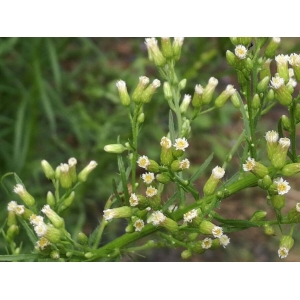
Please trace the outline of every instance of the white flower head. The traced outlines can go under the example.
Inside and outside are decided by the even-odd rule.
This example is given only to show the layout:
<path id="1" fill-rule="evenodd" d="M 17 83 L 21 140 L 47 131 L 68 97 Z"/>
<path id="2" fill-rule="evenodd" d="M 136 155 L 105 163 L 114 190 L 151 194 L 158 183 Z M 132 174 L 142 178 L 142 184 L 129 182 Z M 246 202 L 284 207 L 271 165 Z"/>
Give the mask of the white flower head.
<path id="1" fill-rule="evenodd" d="M 289 250 L 285 247 L 280 247 L 278 251 L 278 256 L 281 258 L 286 258 L 288 256 Z"/>
<path id="2" fill-rule="evenodd" d="M 144 226 L 144 221 L 140 219 L 139 219 L 135 221 L 133 225 L 135 227 L 135 231 L 141 231 Z"/>
<path id="3" fill-rule="evenodd" d="M 118 90 L 121 91 L 127 90 L 125 81 L 121 80 L 117 81 L 116 85 Z"/>
<path id="4" fill-rule="evenodd" d="M 158 43 L 156 38 L 152 37 L 153 38 L 147 38 L 145 39 L 145 43 L 148 49 L 152 49 L 157 47 L 157 43 Z"/>
<path id="5" fill-rule="evenodd" d="M 50 246 L 50 243 L 45 237 L 41 237 L 36 243 L 35 249 L 37 250 L 41 250 L 45 249 L 49 244 Z"/>
<path id="6" fill-rule="evenodd" d="M 152 197 L 156 195 L 158 191 L 157 189 L 151 186 L 149 186 L 148 188 L 147 186 L 146 192 L 146 196 L 148 197 Z"/>
<path id="7" fill-rule="evenodd" d="M 226 248 L 226 247 L 230 242 L 230 237 L 229 239 L 227 235 L 222 235 L 219 239 L 220 244 L 225 248 Z"/>
<path id="8" fill-rule="evenodd" d="M 38 224 L 44 223 L 43 218 L 44 217 L 37 215 L 33 214 L 29 217 L 31 218 L 29 219 L 31 224 L 35 226 L 40 225 Z"/>
<path id="9" fill-rule="evenodd" d="M 297 86 L 297 82 L 294 78 L 290 78 L 287 84 L 287 86 L 292 86 L 293 88 Z"/>
<path id="10" fill-rule="evenodd" d="M 70 167 L 72 167 L 76 165 L 77 164 L 77 160 L 74 158 L 70 158 L 68 161 L 69 168 Z"/>
<path id="11" fill-rule="evenodd" d="M 161 84 L 160 80 L 156 79 L 154 79 L 152 83 L 152 85 L 155 89 L 158 88 Z"/>
<path id="12" fill-rule="evenodd" d="M 139 82 L 144 86 L 146 86 L 149 82 L 150 81 L 148 77 L 144 76 L 140 76 L 139 78 Z"/>
<path id="13" fill-rule="evenodd" d="M 201 243 L 201 247 L 204 249 L 209 249 L 211 247 L 212 243 L 212 239 L 210 238 L 205 238 Z"/>
<path id="14" fill-rule="evenodd" d="M 69 165 L 64 163 L 61 163 L 59 167 L 59 168 L 62 174 L 63 173 L 67 173 L 69 170 Z"/>
<path id="15" fill-rule="evenodd" d="M 26 190 L 25 189 L 23 185 L 21 184 L 16 184 L 14 187 L 13 191 L 17 194 L 20 195 L 24 195 Z"/>
<path id="16" fill-rule="evenodd" d="M 300 212 L 300 203 L 297 203 L 295 207 L 297 212 Z"/>
<path id="17" fill-rule="evenodd" d="M 280 138 L 278 142 L 279 145 L 283 148 L 289 148 L 290 146 L 290 139 L 288 138 Z"/>
<path id="18" fill-rule="evenodd" d="M 195 87 L 195 93 L 199 95 L 202 95 L 204 91 L 204 88 L 199 84 L 198 83 Z"/>
<path id="19" fill-rule="evenodd" d="M 278 64 L 287 64 L 289 59 L 289 56 L 287 55 L 282 54 L 275 56 L 275 59 Z"/>
<path id="20" fill-rule="evenodd" d="M 229 86 L 228 84 L 225 90 L 225 93 L 230 96 L 231 96 L 235 93 L 236 89 L 235 90 L 234 86 L 229 84 Z"/>
<path id="21" fill-rule="evenodd" d="M 171 140 L 168 138 L 164 136 L 164 137 L 161 138 L 160 145 L 164 148 L 165 148 L 169 149 L 172 145 Z"/>
<path id="22" fill-rule="evenodd" d="M 44 236 L 47 232 L 47 225 L 43 222 L 38 223 L 35 227 L 34 225 L 34 229 L 37 235 L 40 237 Z"/>
<path id="23" fill-rule="evenodd" d="M 25 208 L 24 205 L 17 205 L 16 210 L 15 208 L 15 212 L 17 215 L 21 215 L 25 212 Z"/>
<path id="24" fill-rule="evenodd" d="M 143 155 L 144 156 L 139 157 L 138 161 L 137 159 L 138 166 L 146 169 L 148 165 L 149 167 L 150 163 L 150 162 L 147 156 Z"/>
<path id="25" fill-rule="evenodd" d="M 212 230 L 212 234 L 214 237 L 219 238 L 223 235 L 223 231 L 221 227 L 217 226 L 214 226 Z"/>
<path id="26" fill-rule="evenodd" d="M 18 205 L 16 201 L 10 201 L 7 206 L 7 210 L 11 212 L 15 212 Z"/>
<path id="27" fill-rule="evenodd" d="M 294 77 L 294 72 L 293 68 L 289 68 L 288 70 L 290 79 L 291 78 Z"/>
<path id="28" fill-rule="evenodd" d="M 235 48 L 235 55 L 240 59 L 245 59 L 247 54 L 247 48 L 245 46 L 241 45 L 237 45 Z"/>
<path id="29" fill-rule="evenodd" d="M 224 177 L 223 176 L 225 175 L 225 170 L 222 168 L 218 166 L 216 166 L 212 171 L 212 177 L 216 179 L 220 179 Z"/>
<path id="30" fill-rule="evenodd" d="M 48 215 L 52 210 L 48 204 L 46 206 L 45 204 L 41 210 L 44 214 Z"/>
<path id="31" fill-rule="evenodd" d="M 143 180 L 146 184 L 151 184 L 154 179 L 154 173 L 150 172 L 146 173 L 145 173 L 141 175 L 141 176 Z"/>
<path id="32" fill-rule="evenodd" d="M 136 197 L 135 193 L 131 193 L 131 195 L 129 199 L 130 206 L 137 206 L 139 203 L 137 196 Z"/>
<path id="33" fill-rule="evenodd" d="M 188 212 L 183 215 L 184 221 L 185 223 L 190 222 L 192 222 L 193 219 L 197 217 L 198 213 L 197 215 L 197 211 L 196 209 L 192 209 L 192 210 Z"/>
<path id="34" fill-rule="evenodd" d="M 155 213 L 154 211 L 150 217 L 150 221 L 154 226 L 158 226 L 163 222 L 164 222 L 166 218 L 164 214 L 163 213 L 159 211 L 155 211 Z"/>
<path id="35" fill-rule="evenodd" d="M 294 53 L 290 55 L 289 58 L 289 62 L 291 66 L 300 66 L 300 55 L 299 55 L 295 53 Z"/>
<path id="36" fill-rule="evenodd" d="M 174 44 L 179 46 L 180 48 L 182 46 L 184 41 L 184 37 L 174 37 Z"/>
<path id="37" fill-rule="evenodd" d="M 270 82 L 272 86 L 275 90 L 279 89 L 283 84 L 284 86 L 284 79 L 278 76 L 275 76 L 274 78 L 273 76 Z"/>
<path id="38" fill-rule="evenodd" d="M 276 184 L 276 189 L 279 195 L 283 195 L 287 193 L 288 193 L 291 188 L 289 184 L 286 180 L 283 180 L 283 178 L 278 178 L 274 180 L 275 186 Z"/>
<path id="39" fill-rule="evenodd" d="M 243 163 L 243 170 L 247 172 L 253 170 L 255 166 L 255 160 L 253 158 L 249 157 L 248 157 L 245 163 L 244 165 Z"/>
<path id="40" fill-rule="evenodd" d="M 179 162 L 179 168 L 183 170 L 185 169 L 189 169 L 190 165 L 190 161 L 187 159 L 183 159 L 183 160 Z"/>
<path id="41" fill-rule="evenodd" d="M 271 131 L 266 132 L 265 138 L 268 143 L 276 143 L 278 141 L 279 137 L 279 136 L 278 132 L 277 132 L 273 130 Z"/>
<path id="42" fill-rule="evenodd" d="M 180 150 L 185 151 L 185 150 L 189 145 L 186 139 L 187 138 L 177 138 L 175 141 L 175 142 L 174 146 L 176 150 Z"/>
<path id="43" fill-rule="evenodd" d="M 113 219 L 115 215 L 113 210 L 111 209 L 107 209 L 102 212 L 104 213 L 103 216 L 106 221 L 109 221 Z"/>

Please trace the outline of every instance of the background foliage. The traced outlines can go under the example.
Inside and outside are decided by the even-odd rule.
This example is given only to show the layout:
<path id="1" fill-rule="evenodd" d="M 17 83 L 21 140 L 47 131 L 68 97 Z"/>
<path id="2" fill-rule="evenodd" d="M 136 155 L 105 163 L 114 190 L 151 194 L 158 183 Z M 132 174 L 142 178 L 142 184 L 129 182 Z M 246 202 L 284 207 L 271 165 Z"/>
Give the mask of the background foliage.
<path id="1" fill-rule="evenodd" d="M 45 158 L 54 166 L 66 161 L 71 157 L 77 158 L 79 169 L 84 167 L 91 160 L 96 160 L 98 164 L 86 183 L 77 192 L 75 204 L 65 213 L 67 226 L 74 235 L 82 229 L 87 235 L 93 230 L 102 214 L 104 204 L 112 191 L 111 185 L 112 179 L 118 177 L 116 156 L 103 151 L 104 145 L 116 142 L 119 135 L 122 142 L 126 141 L 130 135 L 130 128 L 125 109 L 120 104 L 115 84 L 118 79 L 126 81 L 129 91 L 134 89 L 140 75 L 161 79 L 149 61 L 143 38 L 0 38 L 0 177 L 8 172 L 16 172 L 30 192 L 42 206 L 45 202 L 45 196 L 51 185 L 45 178 L 40 167 L 40 161 Z M 228 83 L 238 87 L 231 68 L 226 64 L 225 53 L 227 49 L 233 50 L 233 46 L 228 38 L 185 38 L 181 58 L 177 65 L 178 78 L 187 78 L 187 85 L 183 93 L 192 94 L 196 83 L 205 85 L 211 75 L 219 79 L 218 92 L 222 91 Z M 193 123 L 191 145 L 187 154 L 193 166 L 203 162 L 211 152 L 214 152 L 215 164 L 222 164 L 228 149 L 242 130 L 242 125 L 239 114 L 229 102 L 221 110 L 216 110 Z M 231 234 L 231 246 L 213 251 L 206 251 L 204 255 L 197 257 L 197 261 L 273 261 L 280 260 L 277 255 L 277 243 L 267 237 L 258 228 Z M 168 108 L 160 88 L 145 111 L 146 116 L 140 145 L 146 145 L 142 153 L 155 158 L 159 156 L 158 140 L 167 132 Z M 254 205 L 256 209 L 269 210 L 266 201 L 258 190 L 248 190 L 246 194 L 239 194 L 223 202 L 220 208 L 223 214 L 231 218 L 237 218 L 251 215 Z M 145 257 L 124 257 L 124 260 L 173 261 L 180 260 L 180 250 L 162 250 L 145 253 Z M 12 193 L 13 181 L 6 178 L 3 183 L 11 193 L 10 197 L 0 188 L 0 227 L 5 219 L 7 202 L 18 198 Z M 276 107 L 265 119 L 258 133 L 262 138 L 266 130 L 276 130 L 276 121 L 284 112 L 282 107 Z M 283 38 L 278 53 L 290 54 L 294 52 L 299 53 L 300 45 L 300 38 Z M 110 240 L 122 233 L 125 228 L 116 220 L 109 225 L 104 240 Z M 296 243 L 287 260 L 299 260 L 299 243 Z M 291 183 L 293 190 L 288 196 L 299 200 L 296 181 Z M 0 255 L 5 253 L 3 241 L 0 237 Z M 233 160 L 228 172 L 237 168 L 237 162 Z M 200 179 L 197 185 L 201 188 L 203 183 Z M 300 238 L 300 233 L 295 239 Z"/>

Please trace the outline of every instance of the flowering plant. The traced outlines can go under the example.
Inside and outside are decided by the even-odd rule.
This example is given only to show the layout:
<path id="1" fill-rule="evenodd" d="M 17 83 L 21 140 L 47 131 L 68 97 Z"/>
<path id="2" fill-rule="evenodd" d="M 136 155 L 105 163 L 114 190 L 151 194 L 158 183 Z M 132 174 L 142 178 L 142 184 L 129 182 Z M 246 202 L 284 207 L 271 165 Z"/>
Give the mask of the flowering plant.
<path id="1" fill-rule="evenodd" d="M 238 84 L 235 88 L 231 83 L 215 97 L 216 90 L 219 80 L 213 77 L 208 78 L 206 86 L 197 84 L 192 95 L 180 95 L 186 86 L 186 79 L 177 78 L 176 69 L 184 42 L 184 38 L 161 38 L 160 43 L 154 38 L 147 38 L 145 42 L 150 60 L 157 68 L 161 78 L 152 80 L 145 76 L 140 76 L 136 87 L 128 92 L 126 83 L 122 80 L 115 82 L 121 104 L 128 113 L 132 136 L 127 142 L 117 139 L 116 143 L 103 146 L 105 151 L 116 155 L 119 172 L 119 182 L 114 182 L 111 195 L 105 205 L 100 223 L 88 237 L 82 230 L 74 238 L 68 230 L 62 213 L 73 204 L 77 187 L 85 183 L 89 175 L 97 166 L 97 162 L 92 161 L 78 173 L 76 169 L 77 160 L 72 158 L 54 168 L 45 159 L 40 163 L 47 179 L 53 183 L 53 192 L 47 192 L 44 206 L 39 208 L 34 197 L 16 174 L 13 192 L 19 197 L 18 201 L 12 200 L 7 203 L 7 217 L 1 230 L 8 254 L 0 256 L 1 261 L 115 261 L 127 254 L 162 247 L 182 248 L 181 257 L 187 259 L 215 249 L 228 247 L 231 240 L 231 233 L 254 227 L 272 237 L 275 233 L 275 229 L 279 229 L 278 257 L 286 258 L 294 244 L 294 227 L 300 220 L 300 203 L 296 203 L 284 214 L 285 196 L 291 189 L 287 178 L 300 173 L 300 165 L 296 145 L 296 126 L 300 121 L 300 97 L 293 94 L 300 77 L 300 56 L 296 54 L 274 56 L 280 42 L 280 38 L 231 38 L 232 49 L 226 52 L 226 63 L 236 71 Z M 189 146 L 192 141 L 193 122 L 214 110 L 220 109 L 230 100 L 242 118 L 244 128 L 221 166 L 211 166 L 213 155 L 209 156 L 191 176 L 188 171 L 193 163 L 189 160 Z M 147 112 L 147 106 L 161 86 L 170 112 L 167 117 L 168 129 L 157 144 L 160 151 L 160 157 L 151 157 L 139 146 L 139 138 Z M 234 194 L 253 187 L 263 190 L 270 211 L 254 210 L 250 219 L 229 219 L 220 215 L 216 209 Z M 266 132 L 262 148 L 257 131 L 261 117 L 269 112 L 278 103 L 289 113 L 278 120 L 278 129 Z M 115 219 L 125 219 L 124 233 L 111 241 L 102 243 L 103 234 Z M 243 149 L 239 159 L 239 169 L 232 175 L 228 175 L 226 169 L 239 149 Z M 17 237 L 21 227 L 27 232 L 28 240 L 17 243 Z M 22 243 L 32 242 L 32 253 L 22 253 Z M 274 58 L 277 69 L 275 74 L 271 74 L 270 64 Z M 199 190 L 194 182 L 204 177 L 204 185 Z M 207 168 L 211 170 L 211 176 L 205 178 Z M 133 244 L 146 239 L 143 245 Z M 139 178 L 138 172 L 143 172 Z"/>

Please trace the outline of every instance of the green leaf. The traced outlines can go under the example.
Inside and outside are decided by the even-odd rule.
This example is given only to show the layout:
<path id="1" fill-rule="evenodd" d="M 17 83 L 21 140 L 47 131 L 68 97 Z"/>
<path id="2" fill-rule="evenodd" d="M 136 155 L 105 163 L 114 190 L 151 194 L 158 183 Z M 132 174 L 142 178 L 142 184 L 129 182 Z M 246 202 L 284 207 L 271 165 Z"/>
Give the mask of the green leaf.
<path id="1" fill-rule="evenodd" d="M 39 255 L 37 254 L 20 254 L 16 255 L 0 255 L 0 261 L 4 261 L 8 262 L 15 261 L 33 261 L 39 257 Z"/>

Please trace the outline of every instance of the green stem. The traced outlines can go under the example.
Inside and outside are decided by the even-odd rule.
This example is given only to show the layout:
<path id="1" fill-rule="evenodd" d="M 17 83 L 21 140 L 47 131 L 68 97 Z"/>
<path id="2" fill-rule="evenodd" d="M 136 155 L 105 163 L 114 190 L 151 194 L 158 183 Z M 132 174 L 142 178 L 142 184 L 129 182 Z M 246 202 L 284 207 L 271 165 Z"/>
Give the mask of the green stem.
<path id="1" fill-rule="evenodd" d="M 293 162 L 297 162 L 296 144 L 296 132 L 295 115 L 295 110 L 296 104 L 297 103 L 293 102 L 289 109 L 291 126 L 290 130 L 290 134 L 291 148 L 292 158 Z"/>

